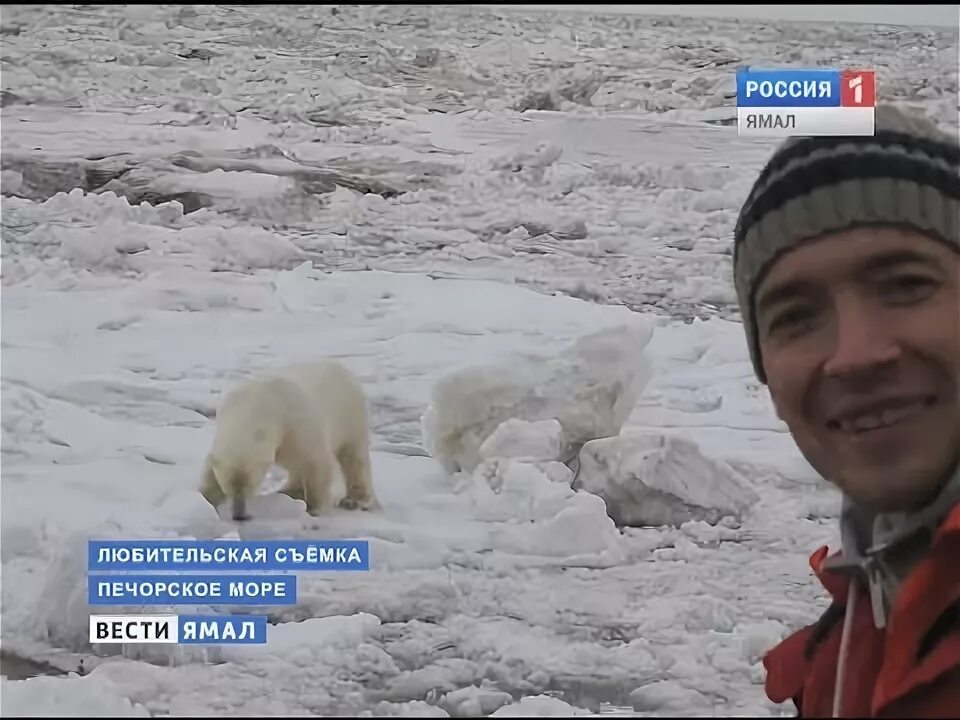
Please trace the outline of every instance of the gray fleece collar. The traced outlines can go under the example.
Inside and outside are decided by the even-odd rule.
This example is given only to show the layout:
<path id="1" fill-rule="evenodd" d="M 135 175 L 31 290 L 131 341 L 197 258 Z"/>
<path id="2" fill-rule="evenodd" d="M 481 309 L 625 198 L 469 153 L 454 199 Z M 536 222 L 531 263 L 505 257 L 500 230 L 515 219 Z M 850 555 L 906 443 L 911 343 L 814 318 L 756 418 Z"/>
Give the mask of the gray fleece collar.
<path id="1" fill-rule="evenodd" d="M 931 504 L 914 513 L 871 513 L 857 508 L 848 497 L 844 495 L 840 521 L 842 554 L 825 562 L 824 570 L 858 574 L 869 589 L 876 628 L 884 628 L 891 605 L 903 580 L 925 553 L 938 526 L 960 501 L 960 465 Z"/>

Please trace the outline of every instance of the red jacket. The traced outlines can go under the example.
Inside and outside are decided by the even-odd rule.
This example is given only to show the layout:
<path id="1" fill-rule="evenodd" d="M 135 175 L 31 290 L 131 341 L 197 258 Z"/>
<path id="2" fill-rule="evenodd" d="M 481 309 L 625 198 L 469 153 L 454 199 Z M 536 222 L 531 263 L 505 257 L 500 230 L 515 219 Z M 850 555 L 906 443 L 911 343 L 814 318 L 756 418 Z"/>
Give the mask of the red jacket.
<path id="1" fill-rule="evenodd" d="M 869 595 L 861 583 L 857 583 L 842 682 L 840 717 L 911 718 L 960 718 L 960 506 L 955 507 L 938 529 L 929 553 L 903 582 L 884 630 L 875 629 Z M 821 569 L 829 551 L 823 546 L 810 557 L 811 567 L 833 599 L 833 605 L 818 622 L 793 634 L 767 654 L 763 661 L 767 671 L 766 694 L 777 704 L 792 699 L 802 718 L 834 717 L 834 692 L 837 678 L 845 611 L 849 598 L 849 581 L 843 576 Z"/>

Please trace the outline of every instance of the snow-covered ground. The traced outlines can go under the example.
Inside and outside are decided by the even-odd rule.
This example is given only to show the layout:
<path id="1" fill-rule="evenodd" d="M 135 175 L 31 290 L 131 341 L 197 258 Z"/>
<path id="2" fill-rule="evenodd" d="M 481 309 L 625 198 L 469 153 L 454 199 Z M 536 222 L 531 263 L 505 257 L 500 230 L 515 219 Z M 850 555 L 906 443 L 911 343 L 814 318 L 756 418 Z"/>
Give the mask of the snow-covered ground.
<path id="1" fill-rule="evenodd" d="M 761 653 L 823 606 L 805 559 L 819 543 L 833 541 L 837 499 L 802 461 L 751 372 L 730 281 L 730 234 L 739 201 L 771 144 L 738 140 L 729 124 L 735 65 L 863 64 L 878 68 L 881 97 L 923 104 L 943 122 L 955 118 L 957 33 L 953 30 L 780 24 L 688 19 L 516 13 L 473 8 L 299 7 L 62 5 L 3 8 L 2 217 L 2 639 L 4 651 L 82 673 L 0 682 L 3 714 L 109 715 L 188 714 L 539 715 L 605 712 L 625 706 L 642 715 L 779 714 L 762 695 Z M 133 646 L 114 656 L 87 643 L 86 537 L 220 538 L 237 532 L 244 538 L 368 538 L 374 567 L 369 574 L 301 574 L 298 606 L 274 609 L 267 648 Z M 542 463 L 495 459 L 455 478 L 425 452 L 422 422 L 439 379 L 469 364 L 524 368 L 537 356 L 569 384 L 574 365 L 556 365 L 580 338 L 630 325 L 647 346 L 601 345 L 653 370 L 616 441 L 598 440 L 584 451 L 580 483 L 600 493 L 616 473 L 646 473 L 684 493 L 683 504 L 657 507 L 664 526 L 616 528 L 597 495 L 569 487 L 570 475 Z M 310 518 L 297 502 L 272 494 L 259 499 L 250 524 L 224 523 L 195 490 L 221 392 L 258 369 L 319 356 L 336 356 L 358 373 L 370 398 L 378 511 Z M 732 511 L 740 522 L 705 523 L 711 503 Z M 606 498 L 611 508 L 645 495 Z"/>

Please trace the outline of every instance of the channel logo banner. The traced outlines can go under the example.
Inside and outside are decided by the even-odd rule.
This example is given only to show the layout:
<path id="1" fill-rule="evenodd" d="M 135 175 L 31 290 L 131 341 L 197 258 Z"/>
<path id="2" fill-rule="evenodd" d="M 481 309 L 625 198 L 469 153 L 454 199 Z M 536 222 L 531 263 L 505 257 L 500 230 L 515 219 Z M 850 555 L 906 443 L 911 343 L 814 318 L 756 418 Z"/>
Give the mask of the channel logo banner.
<path id="1" fill-rule="evenodd" d="M 290 540 L 237 541 L 151 540 L 89 540 L 88 545 L 88 572 L 149 572 L 164 571 L 187 572 L 217 572 L 326 571 L 370 571 L 369 541 L 363 540 L 320 540 L 316 541 Z"/>
<path id="2" fill-rule="evenodd" d="M 89 619 L 89 641 L 93 643 L 116 644 L 184 644 L 214 645 L 266 644 L 268 623 L 267 616 L 241 615 L 91 615 Z"/>
<path id="3" fill-rule="evenodd" d="M 771 70 L 739 69 L 736 76 L 737 96 L 738 135 L 748 137 L 838 136 L 873 136 L 875 127 L 876 77 L 874 70 L 841 69 L 793 69 Z"/>
<path id="4" fill-rule="evenodd" d="M 94 606 L 203 605 L 296 605 L 297 576 L 253 574 L 238 575 L 113 575 L 88 574 L 88 604 Z"/>

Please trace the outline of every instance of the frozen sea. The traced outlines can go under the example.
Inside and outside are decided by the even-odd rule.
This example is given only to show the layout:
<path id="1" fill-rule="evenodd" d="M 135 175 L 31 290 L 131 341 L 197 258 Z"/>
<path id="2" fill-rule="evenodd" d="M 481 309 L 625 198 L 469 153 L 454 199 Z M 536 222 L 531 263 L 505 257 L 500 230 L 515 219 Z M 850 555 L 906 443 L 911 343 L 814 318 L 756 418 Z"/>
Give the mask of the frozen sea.
<path id="1" fill-rule="evenodd" d="M 957 123 L 957 29 L 608 15 L 463 7 L 12 5 L 0 14 L 2 109 L 2 503 L 2 645 L 28 679 L 0 679 L 2 715 L 230 715 L 493 716 L 631 714 L 648 716 L 781 715 L 763 694 L 761 654 L 825 604 L 806 563 L 809 552 L 834 538 L 839 499 L 802 460 L 751 371 L 731 289 L 731 232 L 739 203 L 773 144 L 735 137 L 734 70 L 738 65 L 876 67 L 880 99 L 921 106 L 946 126 Z M 757 498 L 738 523 L 616 528 L 588 492 L 540 499 L 543 484 L 513 485 L 509 499 L 450 475 L 425 450 L 420 422 L 439 378 L 461 366 L 549 358 L 591 332 L 641 322 L 653 331 L 643 352 L 654 371 L 622 428 L 693 440 L 705 457 L 738 471 Z M 297 606 L 273 609 L 267 647 L 197 649 L 160 646 L 89 646 L 84 544 L 88 537 L 247 538 L 369 538 L 374 567 L 369 574 L 303 574 Z M 256 519 L 239 527 L 220 518 L 195 491 L 222 391 L 257 370 L 320 356 L 336 356 L 360 376 L 370 399 L 378 511 L 309 518 L 300 504 L 272 495 L 258 499 Z M 689 478 L 709 495 L 711 477 Z"/>

